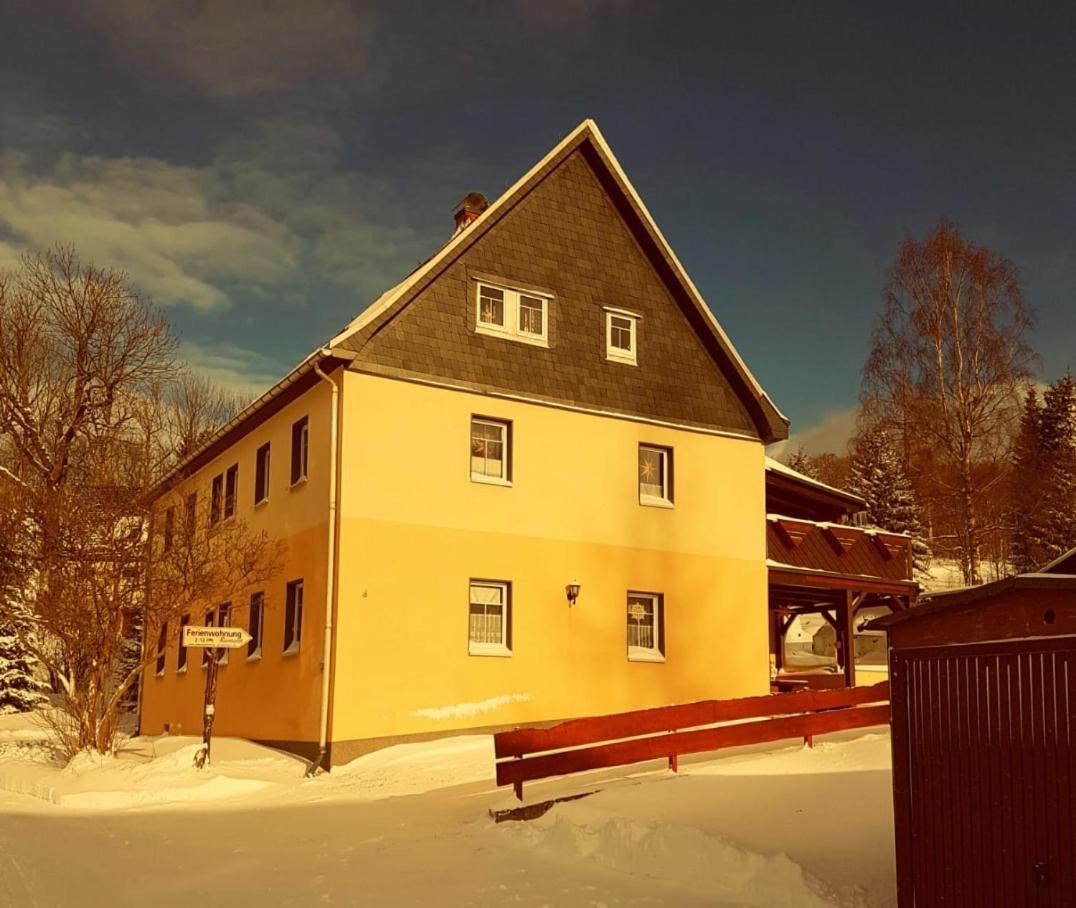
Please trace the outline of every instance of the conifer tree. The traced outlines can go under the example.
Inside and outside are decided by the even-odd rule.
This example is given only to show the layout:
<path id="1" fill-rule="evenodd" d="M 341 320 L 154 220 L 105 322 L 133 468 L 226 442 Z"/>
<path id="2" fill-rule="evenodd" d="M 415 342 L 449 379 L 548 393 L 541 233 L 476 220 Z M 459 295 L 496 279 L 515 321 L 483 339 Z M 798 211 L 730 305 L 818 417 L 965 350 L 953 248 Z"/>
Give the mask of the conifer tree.
<path id="1" fill-rule="evenodd" d="M 36 662 L 22 647 L 11 629 L 0 625 L 0 714 L 30 711 L 43 703 L 44 699 L 40 692 L 42 686 L 34 676 Z"/>
<path id="2" fill-rule="evenodd" d="M 1031 387 L 1026 394 L 1020 426 L 1014 442 L 1013 461 L 1010 477 L 1010 522 L 1012 534 L 1011 547 L 1014 569 L 1019 573 L 1031 571 L 1045 563 L 1045 533 L 1043 513 L 1044 501 L 1044 454 L 1042 446 L 1042 411 L 1037 391 Z"/>
<path id="3" fill-rule="evenodd" d="M 787 457 L 786 464 L 789 468 L 809 477 L 816 478 L 814 470 L 811 456 L 801 447 Z"/>
<path id="4" fill-rule="evenodd" d="M 916 572 L 925 572 L 929 564 L 930 550 L 924 538 L 920 521 L 919 510 L 912 484 L 892 440 L 882 427 L 873 427 L 863 430 L 853 443 L 848 489 L 866 501 L 865 518 L 869 525 L 889 531 L 909 534 L 913 540 L 913 560 Z"/>
<path id="5" fill-rule="evenodd" d="M 1044 392 L 1040 429 L 1042 459 L 1041 476 L 1045 486 L 1043 498 L 1042 519 L 1045 555 L 1048 561 L 1076 546 L 1076 380 L 1069 372 Z"/>

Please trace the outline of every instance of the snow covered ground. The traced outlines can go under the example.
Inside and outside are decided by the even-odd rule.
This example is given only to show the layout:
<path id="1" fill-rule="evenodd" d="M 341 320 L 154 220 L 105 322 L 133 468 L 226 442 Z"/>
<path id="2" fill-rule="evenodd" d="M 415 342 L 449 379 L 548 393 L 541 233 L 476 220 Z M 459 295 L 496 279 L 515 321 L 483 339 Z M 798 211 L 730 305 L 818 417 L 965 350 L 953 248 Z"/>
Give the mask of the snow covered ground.
<path id="1" fill-rule="evenodd" d="M 491 738 L 472 736 L 385 749 L 314 779 L 303 779 L 303 762 L 244 741 L 216 740 L 213 766 L 200 773 L 189 766 L 196 744 L 189 738 L 133 739 L 113 758 L 80 757 L 67 767 L 51 764 L 42 742 L 10 724 L 0 726 L 0 905 L 354 905 L 695 906 L 888 908 L 895 904 L 888 736 L 881 734 L 821 738 L 812 751 L 797 745 L 683 760 L 678 776 L 655 764 L 528 784 L 527 802 L 597 790 L 598 794 L 557 805 L 538 820 L 494 823 L 489 812 L 517 805 L 510 792 L 493 786 Z"/>

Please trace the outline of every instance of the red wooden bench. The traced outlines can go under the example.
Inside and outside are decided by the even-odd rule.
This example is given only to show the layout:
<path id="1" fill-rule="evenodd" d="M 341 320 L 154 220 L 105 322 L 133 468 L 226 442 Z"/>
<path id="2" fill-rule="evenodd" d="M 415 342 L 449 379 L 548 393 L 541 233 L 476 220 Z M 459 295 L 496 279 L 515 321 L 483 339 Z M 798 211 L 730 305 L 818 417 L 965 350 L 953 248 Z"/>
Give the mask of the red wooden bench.
<path id="1" fill-rule="evenodd" d="M 523 782 L 666 757 L 675 772 L 679 755 L 708 752 L 726 748 L 802 737 L 809 745 L 815 735 L 890 723 L 888 680 L 874 686 L 774 694 L 722 701 L 713 700 L 567 721 L 548 728 L 521 728 L 494 735 L 497 785 L 513 785 L 517 798 L 522 799 Z"/>

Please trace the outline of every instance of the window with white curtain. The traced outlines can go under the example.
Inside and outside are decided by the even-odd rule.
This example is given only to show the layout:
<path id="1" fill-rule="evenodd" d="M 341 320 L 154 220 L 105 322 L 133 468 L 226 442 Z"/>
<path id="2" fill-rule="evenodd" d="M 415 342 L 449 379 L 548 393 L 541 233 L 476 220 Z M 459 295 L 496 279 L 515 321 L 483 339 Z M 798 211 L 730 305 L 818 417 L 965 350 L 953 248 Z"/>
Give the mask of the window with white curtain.
<path id="1" fill-rule="evenodd" d="M 470 585 L 469 608 L 469 627 L 468 650 L 471 655 L 511 655 L 511 644 L 510 583 L 501 581 L 471 580 Z"/>
<path id="2" fill-rule="evenodd" d="M 641 504 L 671 507 L 673 503 L 672 486 L 672 449 L 653 445 L 640 444 L 638 454 L 639 498 Z"/>

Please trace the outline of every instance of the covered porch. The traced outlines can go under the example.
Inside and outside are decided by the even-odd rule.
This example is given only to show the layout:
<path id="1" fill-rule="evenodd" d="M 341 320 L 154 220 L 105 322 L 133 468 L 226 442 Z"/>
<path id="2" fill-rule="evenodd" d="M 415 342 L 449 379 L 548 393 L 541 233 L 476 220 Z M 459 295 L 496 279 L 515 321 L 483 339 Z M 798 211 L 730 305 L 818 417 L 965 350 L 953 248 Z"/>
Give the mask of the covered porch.
<path id="1" fill-rule="evenodd" d="M 918 587 L 913 581 L 893 581 L 771 565 L 769 569 L 769 609 L 771 650 L 774 668 L 773 687 L 778 691 L 851 687 L 857 684 L 857 654 L 861 659 L 869 655 L 857 643 L 866 640 L 861 626 L 883 613 L 905 610 L 914 604 Z M 804 659 L 789 651 L 788 636 L 790 630 L 806 616 L 818 617 L 832 634 L 834 652 L 832 661 L 815 646 L 809 652 L 818 659 Z M 884 639 L 880 639 L 876 648 L 879 658 L 873 665 L 883 666 L 885 656 Z"/>
<path id="2" fill-rule="evenodd" d="M 856 496 L 808 477 L 774 461 L 768 461 L 766 479 L 767 506 L 768 610 L 773 690 L 819 689 L 856 686 L 857 645 L 861 670 L 877 672 L 867 683 L 882 680 L 885 663 L 885 640 L 881 632 L 865 630 L 868 621 L 885 613 L 907 609 L 914 605 L 920 588 L 913 578 L 912 540 L 904 534 L 854 525 L 865 503 Z"/>

